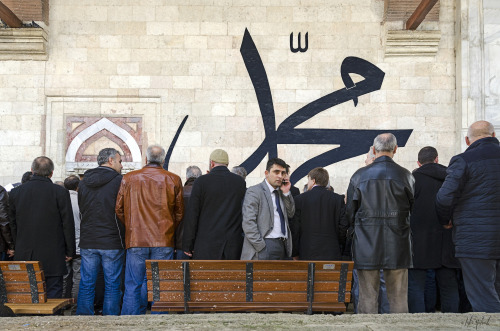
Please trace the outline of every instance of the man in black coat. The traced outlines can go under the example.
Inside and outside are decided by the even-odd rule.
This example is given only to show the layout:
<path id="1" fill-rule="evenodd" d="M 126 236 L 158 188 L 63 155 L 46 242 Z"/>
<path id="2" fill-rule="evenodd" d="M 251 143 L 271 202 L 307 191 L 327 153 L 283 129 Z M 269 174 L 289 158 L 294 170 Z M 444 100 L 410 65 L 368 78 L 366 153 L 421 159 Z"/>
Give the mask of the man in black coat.
<path id="1" fill-rule="evenodd" d="M 408 276 L 408 304 L 410 313 L 423 313 L 427 311 L 425 294 L 427 269 L 434 269 L 441 299 L 441 313 L 458 313 L 459 303 L 459 298 L 457 276 L 458 261 L 454 256 L 454 250 L 450 229 L 444 229 L 439 220 L 434 206 L 437 193 L 442 185 L 446 176 L 446 167 L 438 163 L 438 151 L 433 147 L 428 146 L 421 149 L 418 154 L 418 168 L 412 172 L 415 179 L 415 201 L 412 211 L 410 222 L 412 232 L 413 254 L 413 269 L 409 269 Z"/>
<path id="2" fill-rule="evenodd" d="M 80 233 L 80 248 L 81 262 L 80 273 L 81 277 L 79 286 L 77 308 L 77 315 L 94 315 L 94 301 L 97 278 L 101 268 L 104 275 L 104 290 L 103 315 L 120 315 L 122 273 L 125 261 L 125 248 L 124 241 L 125 229 L 123 223 L 118 220 L 115 213 L 115 205 L 122 178 L 121 174 L 122 166 L 121 156 L 115 148 L 104 148 L 99 153 L 97 159 L 98 167 L 86 171 L 83 178 L 78 187 L 78 202 L 81 214 Z"/>
<path id="3" fill-rule="evenodd" d="M 465 140 L 468 147 L 465 152 L 455 156 L 450 161 L 446 178 L 436 197 L 436 206 L 441 223 L 453 228 L 456 256 L 460 262 L 462 269 L 466 292 L 474 312 L 487 312 L 496 313 L 500 312 L 500 182 L 500 146 L 492 124 L 486 121 L 477 121 L 470 126 Z"/>
<path id="4" fill-rule="evenodd" d="M 236 260 L 240 258 L 243 243 L 242 216 L 242 203 L 246 190 L 246 184 L 241 176 L 231 173 L 227 167 L 229 163 L 227 152 L 218 148 L 210 154 L 210 173 L 200 177 L 195 181 L 187 210 L 188 214 L 184 226 L 183 246 L 185 253 L 195 259 L 210 260 L 224 259 L 229 260 Z"/>
<path id="5" fill-rule="evenodd" d="M 30 181 L 12 190 L 9 195 L 10 203 L 10 223 L 15 242 L 15 260 L 19 261 L 28 260 L 41 262 L 44 272 L 48 298 L 62 298 L 63 276 L 67 271 L 65 262 L 71 260 L 75 253 L 75 232 L 73 216 L 69 192 L 61 186 L 53 184 L 51 179 L 54 169 L 53 161 L 43 155 L 33 161 L 31 169 L 34 174 Z"/>
<path id="6" fill-rule="evenodd" d="M 7 257 L 13 257 L 14 253 L 14 243 L 10 226 L 9 221 L 9 197 L 7 192 L 3 186 L 0 186 L 0 252 L 2 256 L 1 260 L 3 261 Z"/>
<path id="7" fill-rule="evenodd" d="M 393 158 L 397 148 L 397 141 L 395 136 L 389 132 L 376 136 L 373 145 L 375 156 L 373 163 L 356 171 L 351 178 L 347 194 L 347 218 L 350 224 L 354 228 L 353 247 L 354 268 L 358 269 L 359 287 L 359 302 L 358 309 L 359 313 L 371 313 L 376 314 L 378 310 L 378 297 L 380 281 L 380 269 L 383 269 L 386 282 L 386 287 L 391 313 L 408 313 L 407 293 L 408 269 L 412 267 L 410 232 L 410 213 L 414 199 L 414 179 L 410 172 L 394 162 Z"/>
<path id="8" fill-rule="evenodd" d="M 292 231 L 293 248 L 292 253 L 294 259 L 307 260 L 341 260 L 342 256 L 342 248 L 345 244 L 348 225 L 345 216 L 345 206 L 343 197 L 327 189 L 329 178 L 328 172 L 323 168 L 315 168 L 308 173 L 308 191 L 295 197 L 295 215 L 291 223 Z"/>

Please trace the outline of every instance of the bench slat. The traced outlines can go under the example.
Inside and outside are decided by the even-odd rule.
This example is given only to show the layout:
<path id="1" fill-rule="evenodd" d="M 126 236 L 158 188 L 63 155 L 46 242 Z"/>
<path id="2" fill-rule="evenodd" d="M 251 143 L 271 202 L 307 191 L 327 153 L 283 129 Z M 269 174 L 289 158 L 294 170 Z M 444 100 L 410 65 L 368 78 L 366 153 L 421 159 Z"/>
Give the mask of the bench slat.
<path id="1" fill-rule="evenodd" d="M 31 288 L 29 283 L 27 282 L 10 282 L 5 284 L 5 285 L 7 292 L 22 292 L 31 293 Z M 37 284 L 38 292 L 46 292 L 45 286 L 45 282 L 38 282 Z"/>
<path id="2" fill-rule="evenodd" d="M 239 292 L 211 291 L 191 291 L 191 299 L 188 303 L 195 302 L 208 302 L 212 301 L 229 302 L 246 302 L 246 295 L 245 291 Z M 253 302 L 301 302 L 307 300 L 307 293 L 287 292 L 257 292 L 253 291 Z M 164 302 L 184 302 L 184 293 L 181 291 L 161 291 L 159 301 Z M 315 292 L 314 297 L 314 302 L 338 302 L 338 292 Z M 152 292 L 148 292 L 148 301 L 154 301 Z M 345 297 L 346 302 L 350 302 L 350 294 L 346 292 Z"/>
<path id="3" fill-rule="evenodd" d="M 35 271 L 41 271 L 41 263 L 37 261 L 0 261 L 0 268 L 4 274 L 11 271 L 22 271 L 26 272 L 27 270 L 26 264 L 32 264 Z"/>
<path id="4" fill-rule="evenodd" d="M 162 270 L 182 270 L 182 262 L 188 261 L 189 263 L 190 272 L 194 272 L 197 270 L 246 270 L 246 263 L 249 262 L 253 264 L 254 271 L 265 270 L 302 270 L 307 272 L 309 262 L 316 263 L 316 271 L 340 271 L 341 267 L 342 261 L 333 263 L 326 261 L 273 261 L 250 261 L 228 260 L 224 261 L 214 260 L 206 260 L 202 261 L 198 260 L 179 260 L 175 261 L 169 260 L 147 260 L 146 265 L 147 269 L 151 270 L 151 261 L 158 263 L 159 269 Z M 348 270 L 352 272 L 353 265 L 349 264 Z"/>
<path id="5" fill-rule="evenodd" d="M 29 282 L 28 272 L 24 271 L 17 271 L 15 272 L 5 272 L 3 275 L 5 283 L 10 282 Z M 44 281 L 44 275 L 43 271 L 38 271 L 36 272 L 35 273 L 35 277 L 38 283 Z"/>
<path id="6" fill-rule="evenodd" d="M 221 271 L 209 270 L 199 271 L 190 271 L 191 278 L 192 281 L 199 280 L 227 280 L 246 281 L 246 271 Z M 307 270 L 305 271 L 283 271 L 279 272 L 271 271 L 254 271 L 253 276 L 254 281 L 276 280 L 277 281 L 307 281 Z M 325 272 L 321 271 L 316 271 L 315 276 L 315 281 L 338 281 L 340 278 L 340 271 Z M 174 279 L 181 280 L 183 276 L 182 271 L 168 271 L 160 269 L 159 272 L 159 276 L 160 280 L 165 279 Z M 152 275 L 151 270 L 147 270 L 147 279 L 152 281 Z M 352 272 L 348 272 L 347 279 L 352 279 Z"/>
<path id="7" fill-rule="evenodd" d="M 224 282 L 214 281 L 191 281 L 191 291 L 220 291 L 224 290 L 229 291 L 246 291 L 246 286 L 245 282 L 231 281 Z M 303 292 L 307 291 L 307 284 L 303 282 L 296 282 L 292 281 L 280 282 L 271 281 L 267 282 L 257 281 L 253 283 L 253 291 L 280 291 Z M 159 283 L 159 287 L 160 291 L 183 291 L 183 285 L 176 280 L 161 280 Z M 317 281 L 314 285 L 314 291 L 332 291 L 336 292 L 339 290 L 339 286 L 338 282 L 333 282 Z M 152 282 L 147 282 L 148 291 L 152 291 L 153 287 Z M 346 287 L 349 291 L 351 287 L 350 282 L 346 282 Z"/>
<path id="8" fill-rule="evenodd" d="M 306 311 L 309 306 L 308 302 L 291 303 L 287 302 L 270 304 L 268 303 L 258 303 L 254 302 L 242 303 L 214 302 L 195 302 L 190 304 L 190 308 L 197 311 L 266 311 Z M 312 303 L 312 311 L 327 312 L 346 312 L 346 307 L 344 303 Z M 152 311 L 169 311 L 173 312 L 184 311 L 184 307 L 183 303 L 165 302 L 155 302 L 152 307 Z"/>
<path id="9" fill-rule="evenodd" d="M 8 303 L 27 303 L 31 304 L 32 300 L 32 298 L 31 293 L 23 293 L 19 292 L 19 293 L 14 292 L 12 293 L 7 293 L 7 297 Z M 38 299 L 40 303 L 43 303 L 47 301 L 47 296 L 45 292 L 38 294 Z"/>

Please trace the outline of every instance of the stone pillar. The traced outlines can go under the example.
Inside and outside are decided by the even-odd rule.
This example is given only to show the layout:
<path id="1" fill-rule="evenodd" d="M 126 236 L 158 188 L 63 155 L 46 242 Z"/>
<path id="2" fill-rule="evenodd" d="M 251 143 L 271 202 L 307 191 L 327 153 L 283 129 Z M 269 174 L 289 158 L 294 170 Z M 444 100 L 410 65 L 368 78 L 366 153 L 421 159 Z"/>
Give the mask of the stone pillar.
<path id="1" fill-rule="evenodd" d="M 457 130 L 462 131 L 461 141 L 457 146 L 462 148 L 456 152 L 463 151 L 466 147 L 463 139 L 469 125 L 478 120 L 487 120 L 492 122 L 500 132 L 500 115 L 499 111 L 500 103 L 500 64 L 498 60 L 500 56 L 500 2 L 496 0 L 459 0 L 457 4 L 456 14 L 457 18 L 457 45 L 456 49 L 457 77 Z"/>

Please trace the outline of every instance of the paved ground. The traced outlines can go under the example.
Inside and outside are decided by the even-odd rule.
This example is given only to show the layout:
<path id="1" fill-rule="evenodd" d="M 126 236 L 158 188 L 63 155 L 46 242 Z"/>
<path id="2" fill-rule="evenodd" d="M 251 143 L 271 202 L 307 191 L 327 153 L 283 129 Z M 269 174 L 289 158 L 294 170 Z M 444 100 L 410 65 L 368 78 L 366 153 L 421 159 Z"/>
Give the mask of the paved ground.
<path id="1" fill-rule="evenodd" d="M 336 327 L 345 330 L 485 330 L 500 330 L 500 314 L 471 313 L 467 314 L 411 314 L 389 315 L 356 315 L 348 314 L 340 316 L 291 314 L 281 313 L 273 314 L 236 313 L 232 314 L 202 314 L 180 315 L 175 314 L 156 316 L 149 315 L 139 316 L 106 317 L 60 316 L 30 317 L 0 318 L 0 330 L 31 330 L 35 329 L 58 330 L 93 330 L 97 329 L 118 330 L 198 330 L 202 329 L 233 330 L 289 329 L 312 330 L 331 330 Z"/>

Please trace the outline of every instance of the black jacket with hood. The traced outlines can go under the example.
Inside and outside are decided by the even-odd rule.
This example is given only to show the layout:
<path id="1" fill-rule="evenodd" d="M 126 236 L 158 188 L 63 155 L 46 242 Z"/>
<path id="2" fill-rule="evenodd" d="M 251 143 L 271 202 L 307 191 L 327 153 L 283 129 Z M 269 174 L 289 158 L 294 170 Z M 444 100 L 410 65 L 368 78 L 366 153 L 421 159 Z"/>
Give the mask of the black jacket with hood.
<path id="1" fill-rule="evenodd" d="M 441 224 L 435 208 L 435 201 L 437 193 L 441 187 L 446 177 L 446 167 L 436 163 L 427 163 L 413 171 L 413 175 L 415 179 L 415 200 L 411 215 L 410 222 L 412 234 L 413 252 L 413 264 L 415 269 L 435 269 L 444 266 L 450 268 L 459 268 L 458 260 L 454 256 L 454 246 L 452 240 L 452 229 L 445 230 Z"/>
<path id="2" fill-rule="evenodd" d="M 120 185 L 122 176 L 112 168 L 100 166 L 85 172 L 83 180 L 80 182 L 78 192 L 78 202 L 81 214 L 80 237 L 80 248 L 85 249 L 124 249 L 124 239 L 125 231 L 123 223 L 118 220 L 115 214 L 115 208 L 116 200 Z"/>

